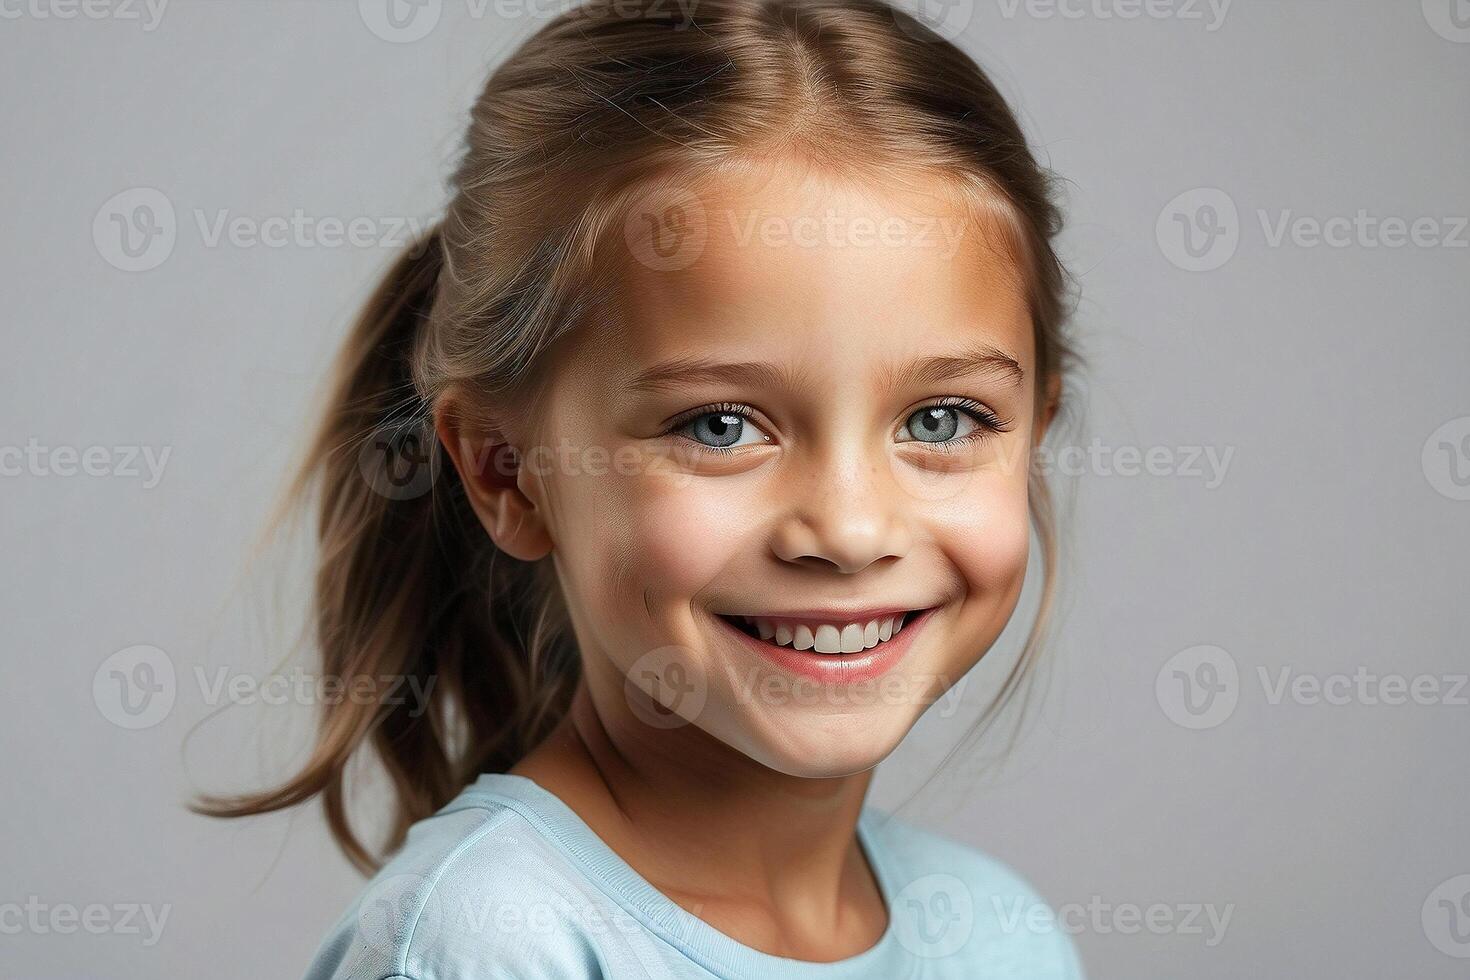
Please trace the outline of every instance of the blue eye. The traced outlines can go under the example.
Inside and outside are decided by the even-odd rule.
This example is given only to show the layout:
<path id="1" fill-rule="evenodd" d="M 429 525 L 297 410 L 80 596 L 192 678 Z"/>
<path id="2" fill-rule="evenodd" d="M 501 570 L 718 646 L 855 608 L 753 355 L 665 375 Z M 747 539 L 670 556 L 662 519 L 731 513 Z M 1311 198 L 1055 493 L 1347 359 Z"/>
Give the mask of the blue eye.
<path id="1" fill-rule="evenodd" d="M 906 429 L 917 441 L 932 442 L 943 442 L 953 439 L 960 427 L 960 414 L 952 408 L 939 406 L 932 406 L 913 413 L 909 418 Z"/>
<path id="2" fill-rule="evenodd" d="M 744 429 L 744 419 L 738 415 L 725 413 L 701 415 L 688 425 L 696 440 L 718 448 L 726 448 L 737 443 Z"/>
<path id="3" fill-rule="evenodd" d="M 769 442 L 769 438 L 749 419 L 749 410 L 737 405 L 720 405 L 686 417 L 684 421 L 676 423 L 670 431 L 679 433 L 707 448 L 718 450 L 724 450 Z"/>
<path id="4" fill-rule="evenodd" d="M 912 413 L 905 422 L 904 431 L 914 441 L 935 444 L 963 441 L 974 437 L 1007 430 L 1008 424 L 985 406 L 969 399 L 954 400 L 927 406 Z"/>

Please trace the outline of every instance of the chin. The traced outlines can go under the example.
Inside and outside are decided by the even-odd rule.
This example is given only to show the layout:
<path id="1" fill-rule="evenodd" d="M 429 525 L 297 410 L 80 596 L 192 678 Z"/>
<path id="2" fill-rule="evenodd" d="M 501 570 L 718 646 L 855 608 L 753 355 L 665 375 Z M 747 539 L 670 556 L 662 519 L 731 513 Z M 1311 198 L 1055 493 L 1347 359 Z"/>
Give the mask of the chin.
<path id="1" fill-rule="evenodd" d="M 788 775 L 806 778 L 836 778 L 869 771 L 894 751 L 920 716 L 911 705 L 872 705 L 852 711 L 824 704 L 765 707 L 757 717 L 739 709 L 734 717 L 715 718 L 714 712 L 706 712 L 704 730 L 769 769 Z"/>

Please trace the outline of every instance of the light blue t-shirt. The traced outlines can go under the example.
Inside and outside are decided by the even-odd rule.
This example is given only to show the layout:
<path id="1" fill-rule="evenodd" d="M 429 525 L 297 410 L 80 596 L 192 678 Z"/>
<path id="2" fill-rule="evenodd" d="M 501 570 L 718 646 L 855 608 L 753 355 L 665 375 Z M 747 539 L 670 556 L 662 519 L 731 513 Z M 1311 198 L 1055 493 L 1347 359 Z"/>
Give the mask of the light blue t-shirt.
<path id="1" fill-rule="evenodd" d="M 866 806 L 857 825 L 858 837 L 889 906 L 889 926 L 877 944 L 856 956 L 827 964 L 778 957 L 741 944 L 667 898 L 624 862 L 560 799 L 524 776 L 485 773 L 438 813 L 413 825 L 402 850 L 386 864 L 326 937 L 306 975 L 307 980 L 706 980 L 717 977 L 744 980 L 904 980 L 1081 980 L 1081 970 L 1070 938 L 1031 889 L 1008 868 L 968 848 L 902 823 Z"/>

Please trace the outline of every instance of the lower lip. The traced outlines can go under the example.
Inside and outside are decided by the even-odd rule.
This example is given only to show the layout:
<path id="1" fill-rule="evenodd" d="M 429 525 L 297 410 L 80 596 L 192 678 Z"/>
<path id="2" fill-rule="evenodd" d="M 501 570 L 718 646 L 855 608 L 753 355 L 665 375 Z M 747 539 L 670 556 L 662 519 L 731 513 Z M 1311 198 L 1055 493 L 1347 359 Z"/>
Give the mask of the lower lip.
<path id="1" fill-rule="evenodd" d="M 822 654 L 809 650 L 798 650 L 791 646 L 778 646 L 746 633 L 733 623 L 720 616 L 715 616 L 719 623 L 747 647 L 769 662 L 786 671 L 825 684 L 839 685 L 875 679 L 888 673 L 901 661 L 938 607 L 923 611 L 909 620 L 898 634 L 872 648 L 850 654 Z"/>

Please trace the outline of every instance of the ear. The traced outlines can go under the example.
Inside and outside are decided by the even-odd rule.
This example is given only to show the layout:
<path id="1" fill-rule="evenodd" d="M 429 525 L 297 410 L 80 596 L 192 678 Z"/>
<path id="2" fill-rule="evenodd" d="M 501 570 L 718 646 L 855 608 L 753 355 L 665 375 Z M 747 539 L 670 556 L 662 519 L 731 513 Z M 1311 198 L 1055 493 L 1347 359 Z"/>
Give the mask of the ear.
<path id="1" fill-rule="evenodd" d="M 461 411 L 456 401 L 443 397 L 435 408 L 434 421 L 437 434 L 458 473 L 473 511 L 497 547 L 513 557 L 527 561 L 539 560 L 551 552 L 552 544 L 542 512 L 521 487 L 522 456 L 501 429 L 492 424 L 478 421 L 473 414 Z"/>

